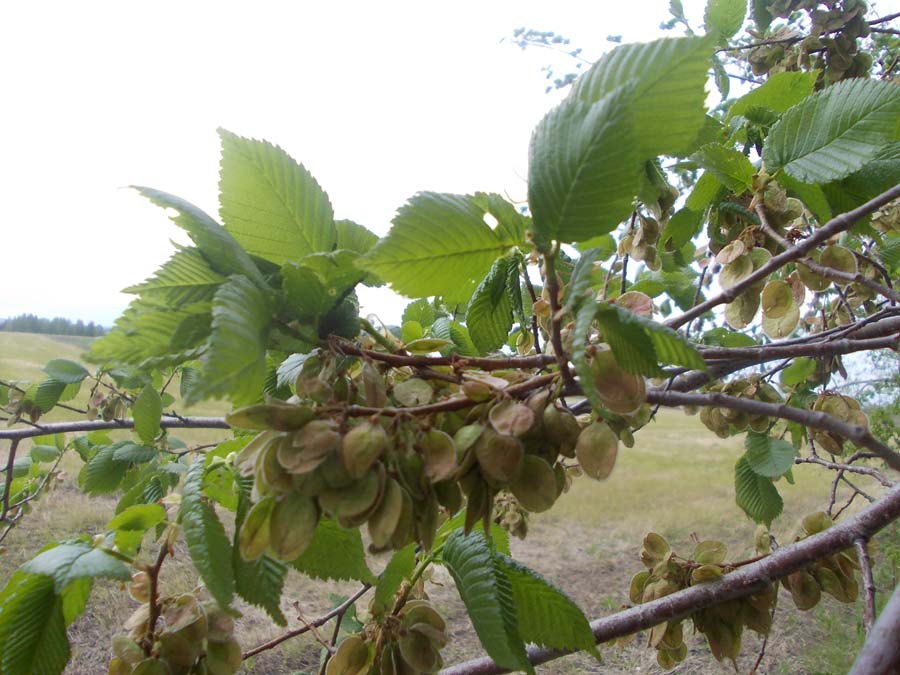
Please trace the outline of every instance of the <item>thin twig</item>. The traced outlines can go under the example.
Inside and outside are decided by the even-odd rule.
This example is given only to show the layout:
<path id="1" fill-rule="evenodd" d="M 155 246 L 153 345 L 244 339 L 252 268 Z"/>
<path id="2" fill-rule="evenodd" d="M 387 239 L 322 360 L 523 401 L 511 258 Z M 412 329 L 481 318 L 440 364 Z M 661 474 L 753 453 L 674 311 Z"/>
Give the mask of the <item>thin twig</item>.
<path id="1" fill-rule="evenodd" d="M 144 652 L 147 657 L 151 656 L 154 640 L 155 626 L 160 615 L 159 594 L 159 585 L 158 580 L 161 568 L 169 552 L 169 545 L 167 540 L 164 540 L 159 551 L 157 558 L 154 564 L 146 570 L 148 575 L 150 584 L 149 597 L 149 608 L 148 621 L 145 636 L 142 642 Z"/>
<path id="2" fill-rule="evenodd" d="M 528 292 L 531 299 L 533 307 L 531 317 L 531 328 L 533 335 L 536 353 L 541 355 L 542 349 L 540 342 L 540 334 L 538 320 L 537 316 L 534 312 L 534 305 L 538 300 L 535 289 L 529 275 L 527 264 L 523 262 L 523 275 Z"/>
<path id="3" fill-rule="evenodd" d="M 865 538 L 859 538 L 854 542 L 863 582 L 864 598 L 864 613 L 863 618 L 864 628 L 867 635 L 871 632 L 876 616 L 876 610 L 875 597 L 876 589 L 873 576 L 872 567 L 872 563 Z"/>
<path id="4" fill-rule="evenodd" d="M 325 614 L 309 622 L 305 625 L 295 629 L 289 630 L 282 634 L 243 653 L 242 659 L 245 660 L 262 652 L 271 649 L 287 640 L 307 632 L 314 626 L 317 627 L 322 626 L 334 617 L 341 616 L 365 594 L 372 586 L 368 584 L 363 584 L 361 588 L 345 601 Z"/>
<path id="5" fill-rule="evenodd" d="M 11 487 L 13 479 L 14 466 L 15 462 L 19 439 L 13 438 L 10 444 L 5 471 L 5 479 L 4 490 L 2 500 L 3 505 L 0 514 L 0 522 L 5 521 L 10 509 Z"/>

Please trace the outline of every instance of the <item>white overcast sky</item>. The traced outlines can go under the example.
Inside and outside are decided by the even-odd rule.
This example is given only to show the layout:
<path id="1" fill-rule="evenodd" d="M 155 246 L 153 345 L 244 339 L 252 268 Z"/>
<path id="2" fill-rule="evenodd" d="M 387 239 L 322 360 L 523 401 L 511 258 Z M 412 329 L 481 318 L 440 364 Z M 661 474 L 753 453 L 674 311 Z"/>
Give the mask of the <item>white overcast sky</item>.
<path id="1" fill-rule="evenodd" d="M 524 200 L 529 132 L 558 98 L 544 93 L 543 65 L 570 62 L 542 48 L 523 51 L 502 40 L 520 25 L 563 33 L 593 57 L 612 47 L 605 36 L 622 33 L 626 42 L 654 39 L 667 15 L 668 0 L 468 2 L 165 2 L 49 2 L 22 0 L 1 3 L 0 14 L 0 243 L 3 290 L 0 294 L 0 318 L 26 312 L 111 323 L 131 298 L 118 291 L 149 276 L 171 254 L 170 238 L 184 239 L 161 211 L 122 186 L 149 185 L 178 195 L 217 215 L 218 127 L 279 144 L 310 170 L 329 194 L 337 218 L 351 218 L 384 235 L 397 207 L 419 190 L 454 192 L 493 191 Z M 702 22 L 703 0 L 685 0 L 684 6 L 698 28 Z M 365 296 L 370 312 L 382 296 Z M 390 302 L 384 319 L 397 320 Z"/>

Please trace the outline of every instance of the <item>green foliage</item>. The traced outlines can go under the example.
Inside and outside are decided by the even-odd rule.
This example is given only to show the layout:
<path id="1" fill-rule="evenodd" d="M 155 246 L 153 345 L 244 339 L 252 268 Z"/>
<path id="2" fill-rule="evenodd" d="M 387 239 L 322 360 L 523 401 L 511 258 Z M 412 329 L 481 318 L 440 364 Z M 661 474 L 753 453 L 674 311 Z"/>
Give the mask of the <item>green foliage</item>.
<path id="1" fill-rule="evenodd" d="M 533 668 L 527 659 L 523 642 L 518 630 L 516 609 L 512 588 L 503 566 L 492 553 L 482 533 L 473 532 L 466 536 L 458 529 L 447 539 L 441 558 L 453 577 L 470 619 L 482 645 L 490 657 L 500 666 L 514 670 L 522 670 L 533 674 Z"/>
<path id="2" fill-rule="evenodd" d="M 6 675 L 30 675 L 34 673 L 45 673 L 51 675 L 62 673 L 69 659 L 70 653 L 69 643 L 66 635 L 62 598 L 55 592 L 52 578 L 47 576 L 17 572 L 10 580 L 0 596 L 0 662 Z"/>
<path id="3" fill-rule="evenodd" d="M 577 650 L 587 650 L 599 660 L 600 656 L 587 618 L 573 601 L 534 571 L 505 555 L 499 553 L 498 558 L 512 588 L 518 623 L 518 629 L 522 639 L 527 642 L 558 649 Z"/>
<path id="4" fill-rule="evenodd" d="M 764 83 L 735 101 L 728 110 L 728 118 L 747 113 L 754 108 L 764 108 L 779 113 L 783 113 L 812 94 L 818 75 L 817 71 L 788 71 L 771 75 Z"/>
<path id="5" fill-rule="evenodd" d="M 215 295 L 212 310 L 212 333 L 209 339 L 209 351 L 201 369 L 199 383 L 189 391 L 188 403 L 195 402 L 204 398 L 229 396 L 236 405 L 245 405 L 257 401 L 266 375 L 266 363 L 265 358 L 267 339 L 271 318 L 268 295 L 246 277 L 236 274 L 218 288 Z"/>
<path id="6" fill-rule="evenodd" d="M 509 284 L 511 272 L 513 279 L 517 281 L 518 259 L 512 255 L 496 259 L 487 276 L 481 282 L 473 295 L 466 314 L 466 322 L 471 339 L 481 353 L 492 351 L 505 344 L 513 321 L 513 294 L 522 297 L 517 283 L 513 289 Z"/>
<path id="7" fill-rule="evenodd" d="M 134 402 L 132 408 L 132 414 L 134 418 L 136 432 L 144 443 L 152 444 L 155 440 L 160 431 L 160 423 L 162 412 L 162 401 L 159 394 L 152 385 L 148 383 Z"/>
<path id="8" fill-rule="evenodd" d="M 796 452 L 791 444 L 783 440 L 775 439 L 761 433 L 749 432 L 745 440 L 745 447 L 746 451 L 744 458 L 754 473 L 767 478 L 778 478 L 790 470 L 793 465 Z"/>
<path id="9" fill-rule="evenodd" d="M 211 594 L 222 607 L 228 608 L 232 602 L 234 591 L 234 576 L 231 565 L 232 548 L 224 529 L 213 508 L 205 499 L 202 490 L 205 471 L 203 462 L 195 462 L 189 469 L 184 479 L 179 517 L 192 561 Z"/>
<path id="10" fill-rule="evenodd" d="M 397 591 L 404 579 L 409 578 L 414 571 L 416 560 L 416 548 L 414 544 L 410 544 L 394 553 L 383 571 L 379 576 L 375 589 L 373 603 L 376 613 L 391 609 L 390 604 L 394 595 Z"/>
<path id="11" fill-rule="evenodd" d="M 783 501 L 771 479 L 760 475 L 756 472 L 746 456 L 738 461 L 735 467 L 735 488 L 737 505 L 755 522 L 770 525 L 773 520 L 780 515 L 783 509 Z"/>
<path id="12" fill-rule="evenodd" d="M 738 196 L 752 188 L 752 180 L 756 170 L 744 154 L 736 150 L 717 143 L 710 143 L 702 147 L 693 157 L 697 164 L 708 171 L 723 185 Z"/>
<path id="13" fill-rule="evenodd" d="M 349 530 L 341 527 L 335 521 L 323 520 L 317 526 L 311 543 L 304 553 L 291 563 L 294 568 L 313 579 L 330 580 L 356 580 L 367 583 L 373 584 L 377 581 L 365 562 L 365 553 L 359 530 Z"/>
<path id="14" fill-rule="evenodd" d="M 376 274 L 398 292 L 413 298 L 439 295 L 450 304 L 467 303 L 476 286 L 489 270 L 497 257 L 524 243 L 524 219 L 503 206 L 504 202 L 499 197 L 480 193 L 474 196 L 453 195 L 424 192 L 418 194 L 399 210 L 389 233 L 359 263 L 363 268 Z M 487 213 L 500 223 L 493 231 L 484 219 Z"/>
<path id="15" fill-rule="evenodd" d="M 823 182 L 841 179 L 860 169 L 870 160 L 874 159 L 885 146 L 896 139 L 898 118 L 900 114 L 900 90 L 895 84 L 861 79 L 851 79 L 837 84 L 811 96 L 787 111 L 772 129 L 766 141 L 763 157 L 767 169 L 771 172 L 781 169 L 797 180 L 808 183 Z"/>
<path id="16" fill-rule="evenodd" d="M 327 196 L 309 172 L 278 147 L 265 142 L 243 138 L 221 128 L 222 155 L 219 187 L 221 195 L 220 216 L 227 230 L 248 253 L 279 264 L 313 253 L 332 251 L 337 237 L 331 205 Z"/>
<path id="17" fill-rule="evenodd" d="M 722 39 L 726 39 L 735 35 L 740 29 L 743 23 L 747 7 L 746 0 L 708 0 L 704 16 L 704 22 L 707 32 Z"/>

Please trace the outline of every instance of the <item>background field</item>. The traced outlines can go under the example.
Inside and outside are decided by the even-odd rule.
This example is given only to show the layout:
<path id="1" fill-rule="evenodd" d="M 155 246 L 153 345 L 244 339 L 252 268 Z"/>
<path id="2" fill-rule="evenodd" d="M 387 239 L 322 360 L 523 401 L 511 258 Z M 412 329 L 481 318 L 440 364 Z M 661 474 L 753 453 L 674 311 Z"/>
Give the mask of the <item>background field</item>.
<path id="1" fill-rule="evenodd" d="M 549 513 L 532 517 L 528 539 L 512 541 L 513 555 L 568 592 L 591 619 L 614 611 L 627 603 L 628 580 L 642 568 L 638 557 L 643 534 L 654 530 L 667 538 L 676 550 L 691 550 L 690 534 L 727 543 L 731 560 L 751 556 L 755 527 L 734 505 L 733 465 L 742 452 L 741 439 L 718 440 L 694 418 L 675 411 L 661 411 L 657 422 L 637 434 L 635 447 L 622 450 L 612 478 L 602 483 L 580 478 Z M 773 629 L 759 673 L 832 674 L 846 673 L 861 642 L 861 606 L 844 606 L 829 597 L 811 612 L 799 613 L 782 591 Z M 79 459 L 72 453 L 62 461 L 66 476 L 52 493 L 45 496 L 6 541 L 8 550 L 0 559 L 0 583 L 47 542 L 80 533 L 99 533 L 113 513 L 114 498 L 87 498 L 76 489 Z M 116 584 L 98 583 L 88 609 L 71 630 L 74 657 L 67 673 L 104 673 L 111 638 L 136 606 Z M 90 339 L 0 332 L 0 380 L 42 378 L 41 367 L 51 358 L 79 359 Z M 791 542 L 801 516 L 826 506 L 831 478 L 827 471 L 806 465 L 795 468 L 796 485 L 779 484 L 786 510 L 772 529 L 780 542 Z M 585 656 L 571 656 L 538 669 L 543 673 L 659 673 L 654 651 L 646 647 L 645 633 L 625 647 L 604 647 L 602 665 Z M 437 569 L 429 592 L 449 621 L 453 640 L 443 654 L 447 664 L 482 654 L 448 575 Z M 320 647 L 305 635 L 247 662 L 244 673 L 316 673 Z M 321 584 L 291 571 L 282 605 L 287 616 L 312 618 L 333 605 L 329 594 L 350 594 L 353 584 Z M 877 581 L 882 600 L 897 582 L 899 532 L 896 523 L 879 538 Z M 734 673 L 731 664 L 716 664 L 702 638 L 689 639 L 690 656 L 672 673 Z M 240 607 L 244 613 L 237 635 L 245 650 L 280 631 L 253 608 Z M 172 563 L 165 565 L 163 579 L 167 590 L 190 589 L 198 583 L 183 548 Z M 749 673 L 757 657 L 760 642 L 747 633 L 737 672 Z M 180 431 L 177 435 L 190 445 L 227 438 L 222 431 Z M 184 410 L 174 403 L 179 413 L 222 414 L 223 404 L 208 404 Z M 77 414 L 53 411 L 53 420 L 75 419 Z M 386 555 L 371 560 L 376 573 L 386 562 Z M 0 441 L 0 458 L 8 447 Z M 863 486 L 875 495 L 876 487 Z"/>

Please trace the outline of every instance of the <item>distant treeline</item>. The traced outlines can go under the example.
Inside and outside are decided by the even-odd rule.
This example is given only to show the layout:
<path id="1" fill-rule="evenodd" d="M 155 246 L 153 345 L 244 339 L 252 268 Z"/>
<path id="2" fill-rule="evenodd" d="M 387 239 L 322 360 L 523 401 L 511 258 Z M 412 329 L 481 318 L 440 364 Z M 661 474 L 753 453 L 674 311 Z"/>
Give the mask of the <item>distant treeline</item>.
<path id="1" fill-rule="evenodd" d="M 61 317 L 56 317 L 51 319 L 39 317 L 32 314 L 23 314 L 12 318 L 0 319 L 0 331 L 13 332 L 20 332 L 63 335 L 95 337 L 105 335 L 106 331 L 104 327 L 91 321 L 87 323 L 81 320 L 74 321 Z"/>

